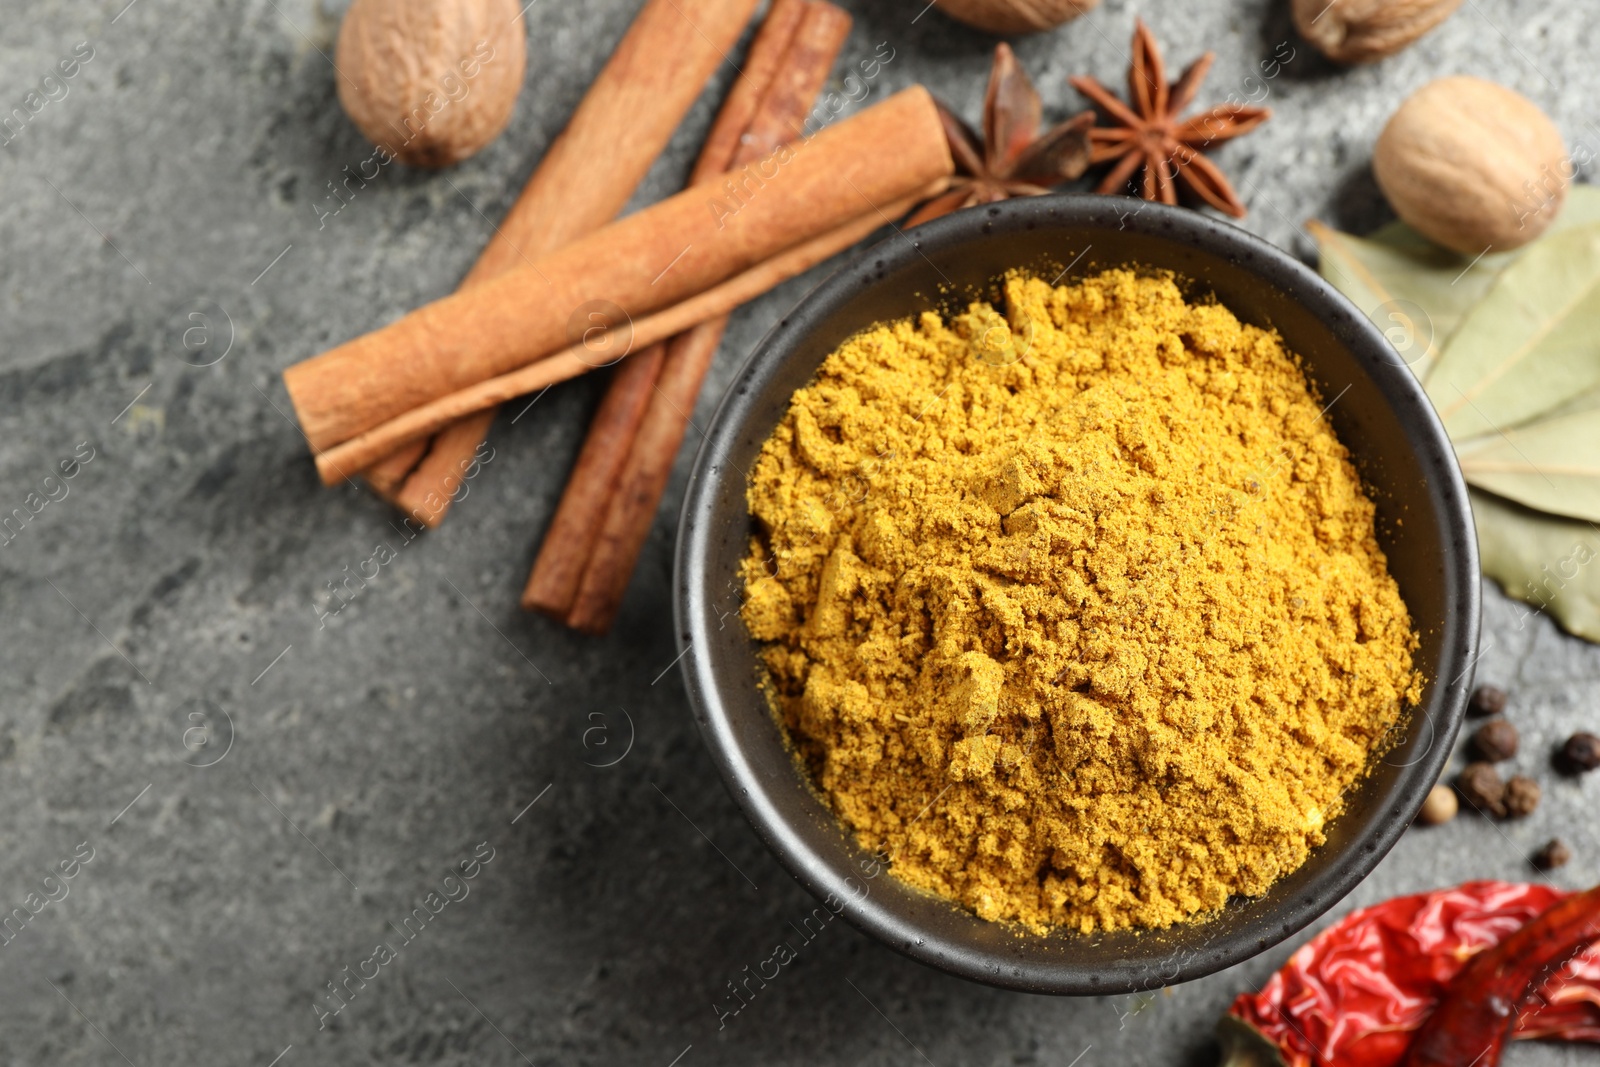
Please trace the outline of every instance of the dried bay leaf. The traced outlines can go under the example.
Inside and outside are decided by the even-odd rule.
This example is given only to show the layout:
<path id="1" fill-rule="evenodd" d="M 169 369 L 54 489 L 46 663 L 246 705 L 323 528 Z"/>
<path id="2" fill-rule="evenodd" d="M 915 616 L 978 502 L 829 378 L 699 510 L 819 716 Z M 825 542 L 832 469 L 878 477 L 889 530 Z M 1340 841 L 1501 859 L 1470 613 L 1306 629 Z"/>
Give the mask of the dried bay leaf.
<path id="1" fill-rule="evenodd" d="M 1511 385 L 1479 389 L 1493 396 L 1457 405 L 1471 414 L 1445 419 L 1468 483 L 1476 521 L 1483 570 L 1511 595 L 1550 615 L 1571 633 L 1600 643 L 1600 492 L 1600 377 L 1590 381 L 1584 367 L 1600 362 L 1600 330 L 1590 327 L 1586 362 L 1581 328 L 1565 355 L 1537 344 L 1500 378 L 1511 378 Z M 1503 272 L 1553 240 L 1580 230 L 1600 231 L 1600 188 L 1580 184 L 1569 189 L 1566 206 L 1548 233 L 1526 249 L 1469 260 L 1435 246 L 1401 222 L 1393 223 L 1362 239 L 1313 223 L 1308 226 L 1321 249 L 1321 274 L 1373 319 L 1443 410 L 1439 393 L 1462 394 L 1465 356 L 1478 344 L 1484 364 L 1492 366 L 1491 340 L 1464 338 L 1480 318 L 1494 326 L 1495 318 L 1479 308 L 1497 288 Z M 1592 253 L 1578 262 L 1534 264 L 1512 289 L 1493 297 L 1497 304 L 1514 306 L 1537 272 L 1556 274 L 1596 269 Z M 1529 374 L 1543 374 L 1546 360 L 1578 360 L 1581 368 L 1545 382 L 1522 381 Z M 1586 237 L 1565 238 L 1593 251 Z M 1568 289 L 1581 288 L 1582 280 L 1568 277 Z M 1515 420 L 1490 426 L 1494 418 Z"/>
<path id="2" fill-rule="evenodd" d="M 1462 440 L 1527 422 L 1572 397 L 1600 386 L 1600 224 L 1571 228 L 1535 242 L 1503 271 L 1450 338 L 1425 384 L 1451 438 Z"/>
<path id="3" fill-rule="evenodd" d="M 1568 229 L 1600 223 L 1600 187 L 1586 184 L 1569 185 L 1566 201 L 1560 213 L 1547 231 L 1546 236 Z M 1518 254 L 1513 252 L 1510 256 Z"/>
<path id="4" fill-rule="evenodd" d="M 1582 411 L 1593 411 L 1600 412 L 1600 388 L 1590 392 L 1579 394 L 1551 408 L 1540 415 L 1537 421 L 1541 422 L 1550 419 L 1560 418 L 1570 414 Z"/>
<path id="5" fill-rule="evenodd" d="M 1312 219 L 1306 227 L 1318 245 L 1320 273 L 1373 320 L 1420 379 L 1426 380 L 1438 355 L 1463 320 L 1496 281 L 1501 271 L 1523 254 L 1523 250 L 1485 255 L 1472 260 L 1435 244 L 1401 221 L 1391 222 L 1363 238 L 1347 234 Z M 1576 184 L 1569 189 L 1566 203 L 1545 237 L 1600 222 L 1600 187 Z"/>
<path id="6" fill-rule="evenodd" d="M 1475 263 L 1433 244 L 1402 223 L 1391 224 L 1366 239 L 1346 234 L 1312 220 L 1306 226 L 1320 247 L 1319 268 L 1322 275 L 1370 317 L 1395 348 L 1400 360 L 1423 380 L 1451 334 L 1495 280 L 1501 258 L 1497 255 Z"/>
<path id="7" fill-rule="evenodd" d="M 1554 618 L 1567 632 L 1600 643 L 1600 532 L 1593 523 L 1549 516 L 1475 489 L 1469 491 L 1477 529 L 1483 573 L 1500 584 L 1507 594 Z"/>
<path id="8" fill-rule="evenodd" d="M 1455 444 L 1464 478 L 1471 484 L 1538 510 L 1600 523 L 1600 394 L 1589 394 L 1586 406 L 1563 406 L 1563 414 Z"/>

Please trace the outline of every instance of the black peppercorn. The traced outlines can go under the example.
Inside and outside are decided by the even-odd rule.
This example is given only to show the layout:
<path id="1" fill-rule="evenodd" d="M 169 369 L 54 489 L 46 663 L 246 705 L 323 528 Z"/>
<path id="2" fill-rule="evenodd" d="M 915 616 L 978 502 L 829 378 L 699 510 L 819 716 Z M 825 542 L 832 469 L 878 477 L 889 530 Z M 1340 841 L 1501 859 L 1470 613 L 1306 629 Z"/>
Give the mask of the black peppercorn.
<path id="1" fill-rule="evenodd" d="M 1537 808 L 1542 796 L 1542 792 L 1539 786 L 1533 779 L 1520 775 L 1515 775 L 1506 782 L 1504 798 L 1504 805 L 1508 817 L 1519 818 L 1529 815 Z"/>
<path id="2" fill-rule="evenodd" d="M 1456 783 L 1457 790 L 1465 801 L 1481 813 L 1503 818 L 1506 814 L 1505 792 L 1506 784 L 1492 764 L 1485 762 L 1475 762 L 1467 766 L 1460 774 Z"/>
<path id="3" fill-rule="evenodd" d="M 1577 732 L 1567 739 L 1558 752 L 1556 761 L 1559 768 L 1565 772 L 1575 774 L 1586 772 L 1600 766 L 1600 736 L 1587 732 Z"/>
<path id="4" fill-rule="evenodd" d="M 1473 717 L 1484 717 L 1502 714 L 1507 706 L 1507 695 L 1504 690 L 1494 686 L 1483 685 L 1477 687 L 1470 696 L 1468 707 L 1468 714 Z"/>
<path id="5" fill-rule="evenodd" d="M 1516 755 L 1519 747 L 1519 737 L 1518 732 L 1512 723 L 1503 719 L 1495 719 L 1479 727 L 1472 736 L 1472 746 L 1475 752 L 1481 759 L 1492 762 L 1498 762 L 1510 759 Z"/>
<path id="6" fill-rule="evenodd" d="M 1571 849 L 1559 839 L 1553 839 L 1536 852 L 1531 859 L 1534 866 L 1541 870 L 1551 870 L 1565 866 L 1571 860 Z"/>

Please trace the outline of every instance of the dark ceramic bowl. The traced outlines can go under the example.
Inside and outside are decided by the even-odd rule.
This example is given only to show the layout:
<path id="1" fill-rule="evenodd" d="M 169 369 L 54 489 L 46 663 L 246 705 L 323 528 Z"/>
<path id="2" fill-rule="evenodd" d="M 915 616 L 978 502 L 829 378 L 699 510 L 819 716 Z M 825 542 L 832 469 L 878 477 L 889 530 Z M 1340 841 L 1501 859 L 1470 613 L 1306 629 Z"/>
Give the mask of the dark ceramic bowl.
<path id="1" fill-rule="evenodd" d="M 1385 339 L 1353 305 L 1293 257 L 1233 226 L 1190 211 L 1096 196 L 1051 196 L 964 211 L 881 242 L 817 287 L 765 337 L 731 384 L 696 460 L 683 511 L 676 561 L 676 626 L 690 653 L 681 660 L 697 722 L 726 784 L 763 840 L 797 879 L 819 898 L 831 898 L 853 924 L 914 959 L 979 982 L 1037 993 L 1112 994 L 1159 987 L 1205 975 L 1254 956 L 1291 935 L 1337 903 L 1371 871 L 1404 832 L 1445 763 L 1463 713 L 1479 629 L 1479 576 L 1473 520 L 1453 451 L 1427 398 Z M 739 565 L 754 523 L 747 511 L 745 475 L 797 389 L 807 384 L 824 358 L 850 335 L 872 324 L 992 293 L 1005 270 L 1022 267 L 1072 277 L 1127 264 L 1169 269 L 1256 325 L 1277 329 L 1331 405 L 1326 414 L 1351 452 L 1378 507 L 1378 536 L 1421 639 L 1416 661 L 1426 680 L 1423 702 L 1401 739 L 1354 794 L 1308 862 L 1259 898 L 1235 899 L 1211 921 L 1164 930 L 1087 935 L 1059 930 L 1043 937 L 990 921 L 882 875 L 808 783 L 760 689 L 755 646 L 740 621 Z"/>

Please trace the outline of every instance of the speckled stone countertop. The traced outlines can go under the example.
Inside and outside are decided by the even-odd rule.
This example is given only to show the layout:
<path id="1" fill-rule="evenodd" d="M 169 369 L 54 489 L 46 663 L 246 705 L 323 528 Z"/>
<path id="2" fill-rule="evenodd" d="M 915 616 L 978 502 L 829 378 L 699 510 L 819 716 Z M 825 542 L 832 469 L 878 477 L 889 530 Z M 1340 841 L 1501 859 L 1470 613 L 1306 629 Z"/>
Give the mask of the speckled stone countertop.
<path id="1" fill-rule="evenodd" d="M 9 1064 L 588 1064 L 698 1067 L 710 1063 L 1195 1064 L 1210 1062 L 1212 1021 L 1236 993 L 1260 982 L 1300 938 L 1232 971 L 1151 995 L 1065 1001 L 1000 992 L 940 975 L 834 923 L 736 1016 L 717 1017 L 726 983 L 761 958 L 814 903 L 767 855 L 715 777 L 684 703 L 670 621 L 670 554 L 693 431 L 615 631 L 605 640 L 583 639 L 516 608 L 517 594 L 598 395 L 598 380 L 555 388 L 515 424 L 502 415 L 489 462 L 442 529 L 404 543 L 387 508 L 356 488 L 320 488 L 279 379 L 284 367 L 453 289 L 626 26 L 636 3 L 532 4 L 527 84 L 508 132 L 478 157 L 442 174 L 389 167 L 334 216 L 318 210 L 332 181 L 372 152 L 339 110 L 329 60 L 341 6 L 331 1 L 0 0 L 0 112 L 9 112 L 82 41 L 93 57 L 0 148 L 0 513 L 22 505 L 60 461 L 92 449 L 78 476 L 1 550 L 0 906 L 15 908 L 74 850 L 92 854 L 68 889 L 0 948 L 0 1061 Z M 1065 78 L 1084 71 L 1120 88 L 1134 15 L 1150 21 L 1175 67 L 1211 47 L 1219 57 L 1199 102 L 1265 95 L 1274 120 L 1216 154 L 1252 210 L 1245 226 L 1309 260 L 1308 217 L 1363 232 L 1388 218 L 1367 166 L 1375 134 L 1402 96 L 1437 74 L 1472 72 L 1512 85 L 1549 111 L 1572 143 L 1598 144 L 1600 5 L 1471 0 L 1440 30 L 1383 64 L 1339 72 L 1292 35 L 1285 2 L 1223 0 L 1136 4 L 1110 0 L 1074 24 L 1015 45 L 1055 118 L 1081 107 Z M 1473 817 L 1410 834 L 1340 909 L 1474 877 L 1532 878 L 1527 855 L 1557 833 L 1576 855 L 1552 880 L 1571 887 L 1600 881 L 1600 775 L 1579 783 L 1550 775 L 1544 754 L 1571 730 L 1599 723 L 1600 653 L 1487 588 L 1481 679 L 1506 685 L 1524 749 L 1516 764 L 1545 783 L 1545 802 L 1531 819 L 1493 826 Z M 919 80 L 976 116 L 993 43 L 913 1 L 841 0 L 857 17 L 846 57 L 894 48 L 875 93 Z M 477 876 L 329 1019 L 327 997 L 460 862 L 478 857 Z M 746 351 L 816 277 L 799 279 L 738 312 L 695 418 L 702 421 Z M 726 67 L 638 194 L 642 204 L 679 186 L 729 76 Z M 338 616 L 319 621 L 318 594 L 382 542 L 398 555 Z M 1595 1050 L 1517 1046 L 1507 1063 L 1597 1063 Z M 1269 80 L 1258 65 L 1286 43 L 1296 56 Z"/>

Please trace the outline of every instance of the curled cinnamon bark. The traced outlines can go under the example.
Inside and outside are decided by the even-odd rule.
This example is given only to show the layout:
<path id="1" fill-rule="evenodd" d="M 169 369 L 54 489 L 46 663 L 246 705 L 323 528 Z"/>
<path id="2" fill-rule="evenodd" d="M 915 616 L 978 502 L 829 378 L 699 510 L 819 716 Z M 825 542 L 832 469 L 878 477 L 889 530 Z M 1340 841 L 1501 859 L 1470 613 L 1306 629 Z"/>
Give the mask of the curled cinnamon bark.
<path id="1" fill-rule="evenodd" d="M 576 316 L 593 312 L 595 324 L 614 327 L 687 301 L 791 249 L 842 227 L 953 173 L 953 165 L 935 105 L 926 90 L 917 85 L 822 131 L 794 150 L 787 147 L 734 173 L 730 181 L 736 193 L 724 198 L 691 188 L 537 260 L 414 311 L 396 322 L 288 369 L 283 377 L 311 448 L 321 453 L 423 405 L 525 367 L 570 345 L 569 331 Z"/>
<path id="2" fill-rule="evenodd" d="M 386 421 L 350 439 L 316 454 L 316 465 L 324 484 L 333 485 L 413 441 L 428 437 L 461 418 L 597 369 L 597 363 L 582 343 L 528 365 L 442 397 Z M 916 202 L 943 191 L 945 180 L 940 178 L 912 195 L 884 205 L 810 241 L 790 249 L 697 296 L 633 323 L 631 347 L 636 352 L 710 319 L 720 317 L 866 237 L 886 221 L 905 214 Z M 593 343 L 607 348 L 609 332 Z"/>
<path id="3" fill-rule="evenodd" d="M 556 138 L 461 285 L 462 289 L 500 274 L 589 233 L 617 217 L 753 14 L 758 0 L 647 0 L 575 111 L 565 130 Z M 454 473 L 460 460 L 471 459 L 493 419 L 493 411 L 471 415 L 471 423 L 434 442 L 415 442 L 368 471 L 368 479 L 378 491 L 409 512 L 438 484 L 437 472 Z M 449 505 L 417 514 L 429 525 L 439 522 Z M 442 491 L 437 498 L 449 501 L 451 494 Z"/>
<path id="4" fill-rule="evenodd" d="M 631 424 L 596 419 L 542 544 L 521 599 L 524 607 L 564 620 L 580 598 L 587 607 L 568 624 L 592 633 L 608 629 L 655 513 L 706 371 L 719 345 L 726 322 L 723 317 L 700 325 L 668 342 L 664 366 Z M 742 75 L 712 130 L 690 182 L 700 185 L 804 135 L 804 123 L 847 37 L 852 19 L 841 9 L 821 0 L 780 0 L 756 41 Z M 620 374 L 612 392 L 632 387 L 634 378 Z M 773 19 L 782 19 L 783 38 L 767 33 Z"/>

